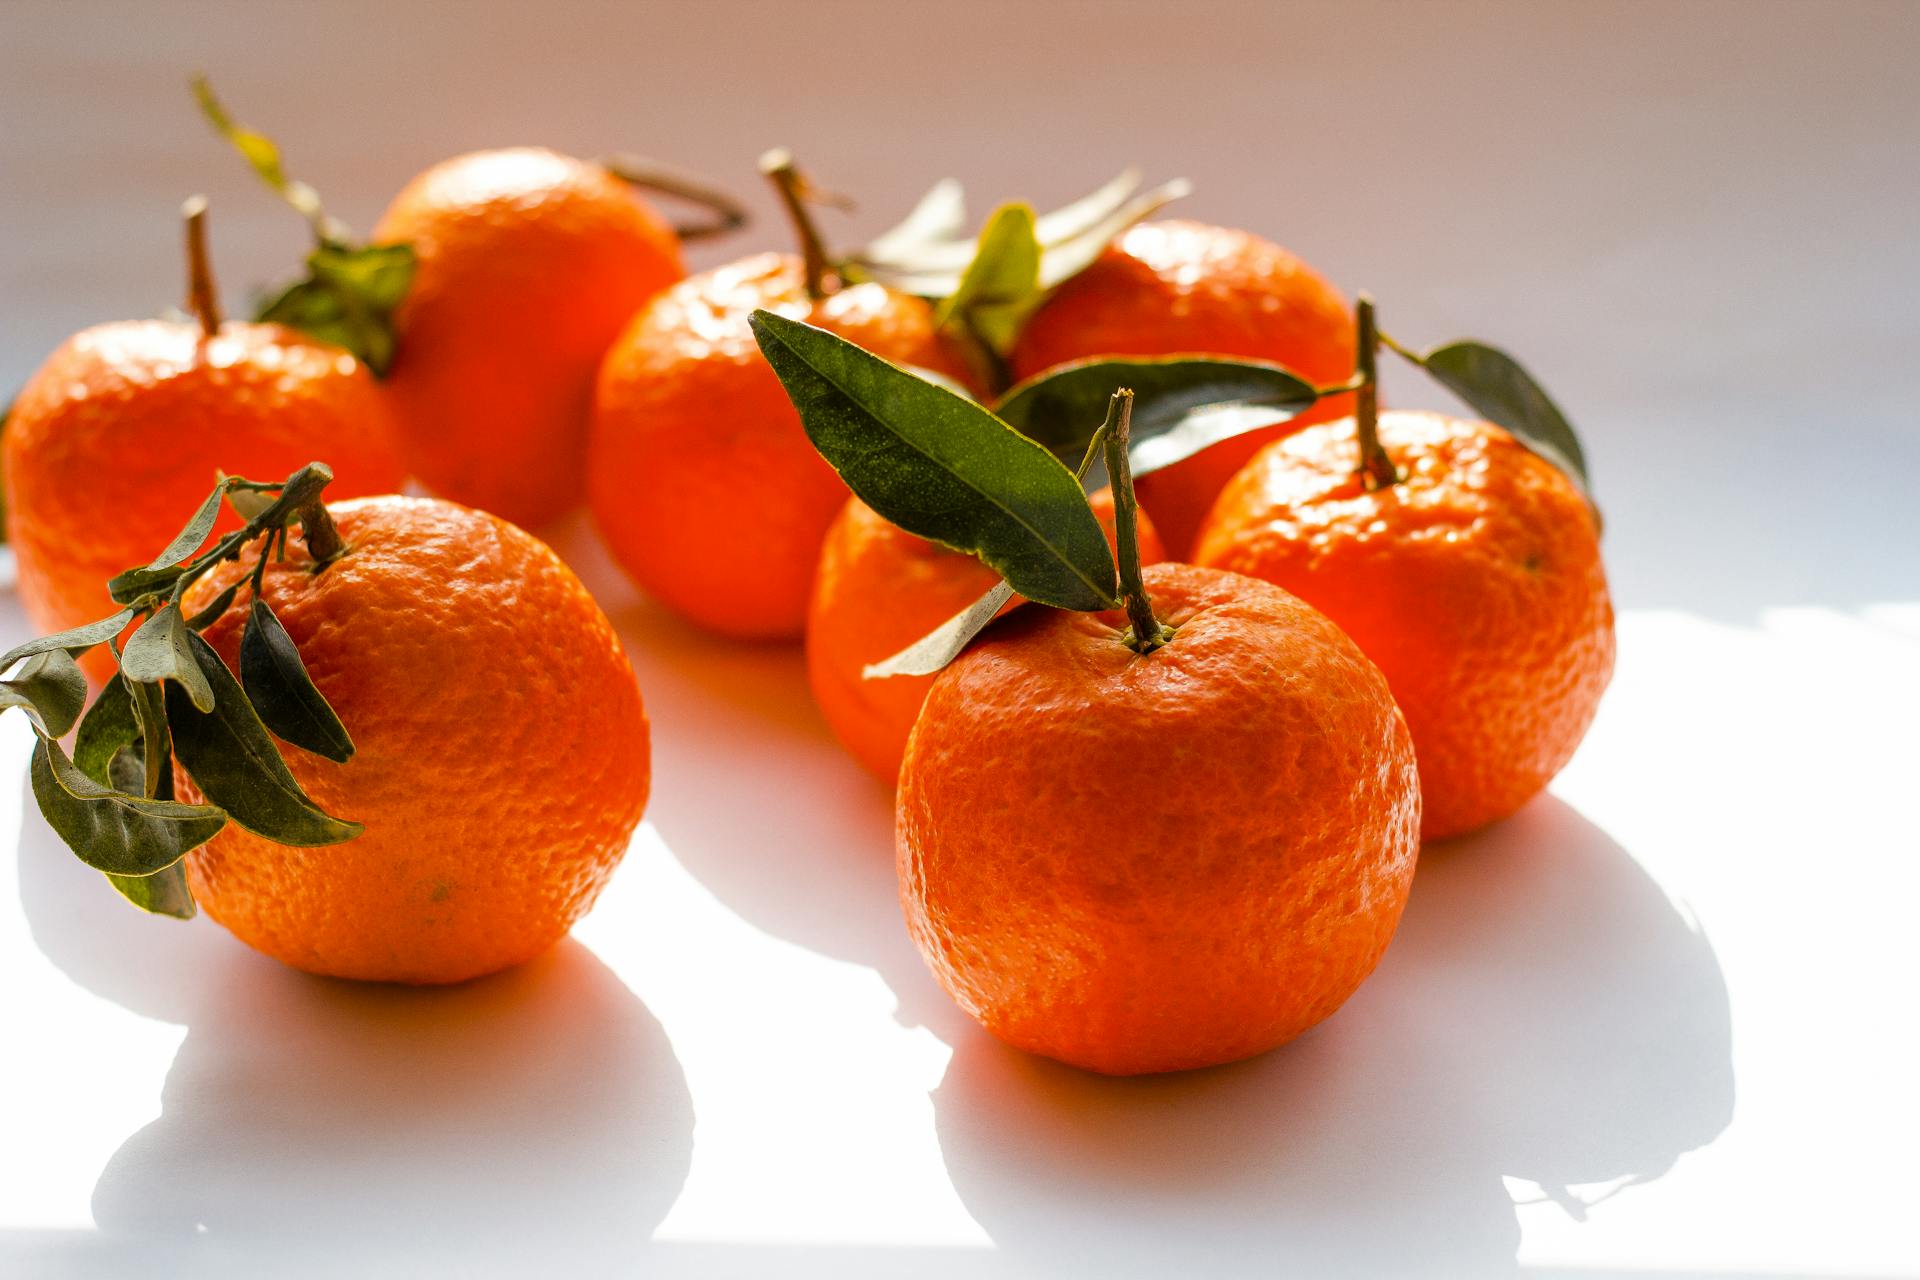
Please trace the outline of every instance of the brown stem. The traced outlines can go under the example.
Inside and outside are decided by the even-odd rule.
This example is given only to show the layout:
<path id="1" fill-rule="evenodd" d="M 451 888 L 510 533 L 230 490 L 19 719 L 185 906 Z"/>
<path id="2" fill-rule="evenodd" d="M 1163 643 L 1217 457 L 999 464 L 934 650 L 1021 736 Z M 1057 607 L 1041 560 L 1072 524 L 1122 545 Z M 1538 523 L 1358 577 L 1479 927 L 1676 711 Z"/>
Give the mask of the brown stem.
<path id="1" fill-rule="evenodd" d="M 206 222 L 208 203 L 204 196 L 194 195 L 183 204 L 188 280 L 187 307 L 198 321 L 204 336 L 210 338 L 216 336 L 222 323 L 211 267 L 207 241 Z"/>
<path id="2" fill-rule="evenodd" d="M 702 206 L 710 213 L 705 220 L 689 222 L 677 221 L 672 224 L 675 234 L 683 241 L 695 241 L 724 235 L 746 226 L 749 220 L 746 208 L 729 194 L 695 177 L 669 169 L 655 161 L 625 153 L 617 153 L 601 159 L 600 165 L 618 179 L 639 188 Z"/>
<path id="3" fill-rule="evenodd" d="M 761 171 L 773 182 L 794 228 L 802 253 L 806 287 L 809 298 L 817 301 L 827 296 L 838 283 L 830 280 L 829 260 L 824 244 L 806 206 L 808 185 L 795 166 L 790 152 L 784 148 L 777 148 L 764 153 L 760 160 Z"/>
<path id="4" fill-rule="evenodd" d="M 1364 292 L 1359 295 L 1356 308 L 1358 338 L 1356 408 L 1356 427 L 1360 453 L 1359 473 L 1366 489 L 1376 490 L 1396 483 L 1401 477 L 1381 442 L 1378 433 L 1378 382 L 1377 361 L 1379 340 L 1372 298 Z"/>
<path id="5" fill-rule="evenodd" d="M 1102 429 L 1106 439 L 1106 460 L 1115 512 L 1115 537 L 1122 602 L 1131 624 L 1130 646 L 1144 655 L 1163 645 L 1172 633 L 1156 619 L 1144 583 L 1138 543 L 1137 506 L 1129 458 L 1130 424 L 1134 395 L 1132 389 L 1120 388 L 1110 398 L 1107 423 Z"/>
<path id="6" fill-rule="evenodd" d="M 313 462 L 289 478 L 282 495 L 285 507 L 300 524 L 307 548 L 317 565 L 325 566 L 344 552 L 345 544 L 322 499 L 322 491 L 335 476 L 325 463 Z"/>

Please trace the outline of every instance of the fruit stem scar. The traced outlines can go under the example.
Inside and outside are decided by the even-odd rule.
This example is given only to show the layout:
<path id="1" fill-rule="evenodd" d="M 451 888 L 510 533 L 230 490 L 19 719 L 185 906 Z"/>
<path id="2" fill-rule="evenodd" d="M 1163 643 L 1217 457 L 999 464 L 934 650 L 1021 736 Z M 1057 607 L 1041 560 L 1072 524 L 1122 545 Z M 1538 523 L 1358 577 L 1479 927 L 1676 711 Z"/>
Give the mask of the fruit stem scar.
<path id="1" fill-rule="evenodd" d="M 775 148 L 763 154 L 760 160 L 761 172 L 771 180 L 783 203 L 801 248 L 806 291 L 811 300 L 820 301 L 838 286 L 838 281 L 831 279 L 827 251 L 806 205 L 807 198 L 819 196 L 795 166 L 791 154 L 786 148 Z"/>
<path id="2" fill-rule="evenodd" d="M 197 320 L 205 338 L 216 337 L 222 321 L 213 280 L 207 241 L 206 220 L 208 201 L 203 195 L 195 195 L 183 203 L 188 281 L 187 305 L 190 312 Z"/>
<path id="3" fill-rule="evenodd" d="M 1137 653 L 1146 654 L 1164 645 L 1173 633 L 1155 617 L 1144 584 L 1138 544 L 1137 507 L 1129 457 L 1130 425 L 1134 391 L 1120 387 L 1110 399 L 1107 420 L 1098 434 L 1105 437 L 1106 459 L 1115 510 L 1115 536 L 1122 601 L 1131 625 L 1127 642 Z"/>
<path id="4" fill-rule="evenodd" d="M 599 165 L 617 179 L 629 185 L 703 207 L 709 213 L 705 219 L 694 222 L 673 222 L 674 234 L 683 241 L 693 241 L 717 237 L 745 227 L 749 220 L 746 208 L 729 194 L 697 178 L 675 171 L 648 159 L 624 153 L 617 153 L 602 158 Z"/>
<path id="5" fill-rule="evenodd" d="M 1398 482 L 1401 477 L 1378 437 L 1377 361 L 1380 339 L 1375 319 L 1374 304 L 1370 296 L 1364 292 L 1358 295 L 1356 307 L 1357 345 L 1356 432 L 1360 450 L 1360 474 L 1365 489 L 1378 490 Z"/>

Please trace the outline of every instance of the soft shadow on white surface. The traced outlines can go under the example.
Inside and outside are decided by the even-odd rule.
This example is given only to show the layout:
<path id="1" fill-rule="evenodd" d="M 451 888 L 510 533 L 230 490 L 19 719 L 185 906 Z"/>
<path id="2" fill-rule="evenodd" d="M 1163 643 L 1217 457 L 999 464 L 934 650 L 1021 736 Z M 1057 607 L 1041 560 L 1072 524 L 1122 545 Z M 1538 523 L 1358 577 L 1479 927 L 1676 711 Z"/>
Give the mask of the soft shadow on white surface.
<path id="1" fill-rule="evenodd" d="M 1162 1078 L 1105 1080 L 1020 1054 L 975 1031 L 958 1037 L 954 1059 L 934 1096 L 942 1145 L 957 1192 L 1009 1261 L 1036 1275 L 1067 1268 L 1146 1274 L 1230 1270 L 1258 1257 L 1293 1275 L 1513 1275 L 1520 1230 L 1503 1176 L 1536 1183 L 1575 1214 L 1623 1181 L 1652 1179 L 1726 1128 L 1734 1100 L 1728 994 L 1712 950 L 1624 850 L 1562 802 L 1544 798 L 1493 831 L 1427 851 L 1403 926 L 1379 972 L 1334 1019 L 1290 1045 L 1243 1065 Z"/>
<path id="2" fill-rule="evenodd" d="M 582 520 L 546 531 L 555 546 L 588 584 L 619 629 L 641 683 L 653 729 L 654 781 L 647 816 L 682 865 L 730 908 L 757 928 L 827 956 L 873 968 L 895 994 L 902 1025 L 926 1025 L 944 1038 L 968 1023 L 934 982 L 906 933 L 898 900 L 891 790 L 868 775 L 839 747 L 811 699 L 800 645 L 734 642 L 704 633 L 633 591 Z"/>
<path id="3" fill-rule="evenodd" d="M 614 1256 L 641 1251 L 683 1185 L 691 1161 L 693 1116 L 688 1088 L 663 1032 L 644 1006 L 584 945 L 568 940 L 546 957 L 505 974 L 452 988 L 420 989 L 310 978 L 253 953 L 207 922 L 139 921 L 46 827 L 28 801 L 19 850 L 21 894 L 37 945 L 78 984 L 140 1013 L 186 1023 L 188 1032 L 162 1088 L 160 1118 L 127 1139 L 99 1177 L 92 1204 L 100 1235 L 52 1250 L 74 1264 L 112 1270 L 115 1258 L 240 1274 L 338 1273 L 370 1265 L 397 1275 L 416 1262 L 435 1271 L 529 1272 L 561 1256 Z"/>

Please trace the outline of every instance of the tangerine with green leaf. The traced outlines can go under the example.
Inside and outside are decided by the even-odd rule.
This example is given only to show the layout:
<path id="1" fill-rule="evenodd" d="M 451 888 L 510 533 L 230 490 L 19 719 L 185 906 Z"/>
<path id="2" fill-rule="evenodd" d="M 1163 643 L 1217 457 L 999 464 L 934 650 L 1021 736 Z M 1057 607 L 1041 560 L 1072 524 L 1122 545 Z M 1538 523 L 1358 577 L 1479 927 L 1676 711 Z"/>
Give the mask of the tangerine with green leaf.
<path id="1" fill-rule="evenodd" d="M 999 576 L 976 559 L 903 531 L 855 497 L 849 498 L 825 537 L 812 590 L 806 634 L 808 676 L 815 701 L 838 739 L 864 768 L 890 786 L 896 781 L 907 740 L 934 677 L 927 675 L 864 676 L 865 669 L 904 649 L 980 599 L 1000 581 Z M 1152 563 L 1165 558 L 1158 536 L 1143 510 L 1138 533 L 1143 562 Z M 1091 495 L 1093 510 L 1112 543 L 1114 512 L 1110 488 Z"/>
<path id="2" fill-rule="evenodd" d="M 1012 375 L 1023 380 L 1067 362 L 1103 355 L 1211 354 L 1274 361 L 1319 385 L 1342 382 L 1354 366 L 1355 337 L 1351 310 L 1337 289 L 1285 248 L 1251 233 L 1180 219 L 1137 224 L 1115 240 L 1095 262 L 1057 288 L 1029 317 L 1010 351 Z M 1265 433 L 1243 434 L 1141 480 L 1141 496 L 1154 512 L 1170 549 L 1184 555 L 1219 488 L 1261 445 L 1308 422 L 1327 420 L 1351 411 L 1349 400 L 1330 397 L 1304 414 Z"/>
<path id="3" fill-rule="evenodd" d="M 239 582 L 237 600 L 206 628 L 206 641 L 232 668 L 246 674 L 249 601 L 267 604 L 354 746 L 344 764 L 291 745 L 280 748 L 287 768 L 319 807 L 362 823 L 366 833 L 340 847 L 302 849 L 232 824 L 186 858 L 187 881 L 198 904 L 248 944 L 300 969 L 336 976 L 413 983 L 454 983 L 521 963 L 551 947 L 590 908 L 620 860 L 643 811 L 650 784 L 649 732 L 641 695 L 617 634 L 580 581 L 543 542 L 495 516 L 439 500 L 388 496 L 330 506 L 339 547 L 327 557 L 297 539 L 264 566 L 256 595 L 242 564 L 223 564 L 196 582 L 184 605 L 190 613 Z M 183 772 L 179 794 L 192 801 L 200 791 Z"/>
<path id="4" fill-rule="evenodd" d="M 163 545 L 222 472 L 283 476 L 317 455 L 332 458 L 341 495 L 391 493 L 405 480 L 388 405 L 367 368 L 350 353 L 279 325 L 222 320 L 204 247 L 204 202 L 189 202 L 190 321 L 130 321 L 95 326 L 72 337 L 49 357 L 21 391 L 7 420 L 3 446 L 8 540 L 14 549 L 21 601 L 38 628 L 56 632 L 100 617 L 113 607 L 103 583 Z M 97 680 L 113 670 L 104 648 L 95 648 L 82 662 Z"/>
<path id="5" fill-rule="evenodd" d="M 1461 834 L 1508 815 L 1538 793 L 1570 759 L 1594 717 L 1615 661 L 1613 613 L 1600 552 L 1598 520 L 1578 482 L 1499 425 L 1475 419 L 1416 412 L 1375 413 L 1365 394 L 1360 417 L 1313 426 L 1267 447 L 1227 485 L 1200 533 L 1195 562 L 1265 579 L 1293 592 L 1332 618 L 1383 671 L 1411 727 L 1419 761 L 1427 839 Z"/>
<path id="6" fill-rule="evenodd" d="M 762 314 L 755 329 L 819 446 L 860 498 L 911 532 L 970 550 L 1037 603 L 995 620 L 934 679 L 909 738 L 895 802 L 901 898 L 911 934 L 942 986 L 985 1028 L 1011 1044 L 1101 1073 L 1177 1071 L 1230 1061 L 1271 1049 L 1333 1013 L 1372 971 L 1390 941 L 1407 899 L 1418 849 L 1420 798 L 1411 737 L 1379 671 L 1333 623 L 1290 594 L 1249 577 L 1186 565 L 1141 566 L 1129 444 L 1132 391 L 1117 390 L 1094 440 L 1103 449 L 1115 499 L 1115 548 L 1109 551 L 1073 472 L 992 414 L 805 325 Z"/>
<path id="7" fill-rule="evenodd" d="M 964 380 L 964 362 L 935 324 L 927 301 L 873 283 L 849 284 L 837 279 L 802 204 L 806 186 L 783 152 L 764 162 L 795 219 L 804 253 L 755 255 L 671 286 L 641 310 L 608 353 L 598 379 L 587 485 L 595 523 L 614 558 L 639 587 L 676 612 L 719 634 L 752 639 L 794 639 L 803 634 L 811 582 L 825 532 L 846 499 L 846 488 L 809 444 L 798 416 L 757 347 L 748 319 L 760 308 L 807 320 L 888 359 Z"/>
<path id="8" fill-rule="evenodd" d="M 704 184 L 625 157 L 590 163 L 539 146 L 472 151 L 422 171 L 394 197 L 366 245 L 325 211 L 312 187 L 288 177 L 273 140 L 234 121 L 201 76 L 193 85 L 203 113 L 264 181 L 310 221 L 315 241 L 304 276 L 267 304 L 263 314 L 350 346 L 388 381 L 403 451 L 412 474 L 438 493 L 531 527 L 545 523 L 573 509 L 583 497 L 585 443 L 595 372 L 608 345 L 643 301 L 684 276 L 680 239 L 729 231 L 745 220 L 737 203 Z M 676 228 L 640 193 L 642 188 L 697 202 L 712 211 L 712 221 Z"/>

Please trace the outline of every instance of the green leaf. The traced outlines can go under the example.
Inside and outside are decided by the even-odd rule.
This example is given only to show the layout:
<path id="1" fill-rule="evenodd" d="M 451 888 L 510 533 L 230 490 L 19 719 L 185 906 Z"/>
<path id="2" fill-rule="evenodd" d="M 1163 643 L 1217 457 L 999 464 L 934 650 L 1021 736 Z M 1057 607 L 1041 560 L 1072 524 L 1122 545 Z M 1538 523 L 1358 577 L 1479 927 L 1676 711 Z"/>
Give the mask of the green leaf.
<path id="1" fill-rule="evenodd" d="M 176 604 L 168 604 L 149 617 L 129 639 L 121 657 L 121 670 L 128 679 L 145 683 L 172 680 L 181 686 L 196 708 L 204 712 L 214 709 L 215 695 L 192 650 L 190 641 L 197 638 L 186 625 Z"/>
<path id="2" fill-rule="evenodd" d="M 306 183 L 290 178 L 286 173 L 278 146 L 271 138 L 238 123 L 218 99 L 206 75 L 195 75 L 189 83 L 204 118 L 241 156 L 263 182 L 310 222 L 320 242 L 344 242 L 350 237 L 347 229 L 326 214 L 315 191 Z"/>
<path id="3" fill-rule="evenodd" d="M 186 525 L 156 558 L 143 567 L 118 574 L 108 582 L 109 593 L 117 603 L 128 604 L 147 593 L 169 585 L 180 576 L 180 568 L 205 542 L 218 516 L 226 485 L 223 479 L 203 502 Z"/>
<path id="4" fill-rule="evenodd" d="M 257 490 L 236 488 L 227 493 L 227 501 L 243 522 L 250 523 L 266 513 L 275 503 L 274 495 Z"/>
<path id="5" fill-rule="evenodd" d="M 141 741 L 141 726 L 135 711 L 128 681 L 116 674 L 108 682 L 80 722 L 72 759 L 78 769 L 98 784 L 112 785 L 109 770 L 115 756 Z"/>
<path id="6" fill-rule="evenodd" d="M 12 707 L 21 707 L 46 735 L 60 737 L 70 730 L 84 708 L 88 689 L 86 679 L 68 653 L 62 649 L 54 649 L 30 656 L 13 677 L 0 682 L 0 710 Z"/>
<path id="7" fill-rule="evenodd" d="M 1414 357 L 1419 364 L 1482 417 L 1508 430 L 1527 448 L 1565 472 L 1591 501 L 1591 485 L 1584 451 L 1574 429 L 1544 390 L 1512 356 L 1479 341 L 1464 340 L 1436 347 Z"/>
<path id="8" fill-rule="evenodd" d="M 1142 192 L 1140 172 L 1129 169 L 1087 196 L 1038 218 L 1034 230 L 1042 249 L 1039 284 L 1042 289 L 1052 288 L 1091 264 L 1115 237 L 1168 203 L 1189 193 L 1191 185 L 1180 179 Z M 916 228 L 914 234 L 902 234 L 904 223 L 851 257 L 844 265 L 853 278 L 874 280 L 902 291 L 930 298 L 947 298 L 959 290 L 968 267 L 978 255 L 979 240 L 951 233 L 941 238 Z"/>
<path id="9" fill-rule="evenodd" d="M 396 346 L 392 316 L 410 285 L 418 262 L 413 248 L 405 243 L 354 248 L 340 245 L 322 245 L 307 256 L 308 277 L 293 284 L 257 310 L 256 320 L 286 325 L 316 339 L 349 350 L 379 377 L 390 369 Z"/>
<path id="10" fill-rule="evenodd" d="M 143 797 L 104 787 L 82 772 L 67 757 L 56 740 L 40 737 L 32 754 L 31 781 L 37 803 L 51 826 L 84 863 L 119 876 L 146 876 L 161 871 L 215 835 L 226 823 L 226 815 L 218 808 Z"/>
<path id="11" fill-rule="evenodd" d="M 142 743 L 137 762 L 142 770 L 139 783 L 145 796 L 173 799 L 172 747 L 164 685 L 128 681 L 135 716 L 140 728 Z M 115 757 L 111 770 L 127 759 L 128 752 Z M 132 790 L 132 784 L 123 786 L 116 777 L 112 784 L 124 790 Z"/>
<path id="12" fill-rule="evenodd" d="M 262 722 L 276 737 L 343 765 L 353 756 L 355 746 L 337 715 L 312 682 L 296 646 L 268 605 L 256 597 L 252 603 L 240 650 L 241 683 Z"/>
<path id="13" fill-rule="evenodd" d="M 217 595 L 209 604 L 187 619 L 188 628 L 195 631 L 203 631 L 222 616 L 231 605 L 241 587 L 247 585 L 248 579 L 243 577 L 237 579 Z M 266 554 L 263 546 L 261 553 Z"/>
<path id="14" fill-rule="evenodd" d="M 1081 457 L 1104 419 L 1108 400 L 1118 387 L 1135 390 L 1129 457 L 1135 478 L 1174 464 L 1238 434 L 1287 421 L 1315 403 L 1318 390 L 1281 365 L 1261 361 L 1188 357 L 1134 359 L 1092 359 L 1060 366 L 1014 387 L 994 408 L 1001 418 L 1066 461 Z M 1097 465 L 1086 481 L 1089 489 L 1105 484 L 1104 468 Z"/>
<path id="15" fill-rule="evenodd" d="M 21 643 L 0 656 L 0 672 L 6 671 L 22 658 L 55 650 L 64 650 L 74 657 L 95 645 L 117 637 L 135 615 L 133 609 L 124 609 L 110 617 L 61 632 L 40 637 Z"/>
<path id="16" fill-rule="evenodd" d="M 113 888 L 135 905 L 152 914 L 164 915 L 180 919 L 192 919 L 197 913 L 197 907 L 187 884 L 184 861 L 176 863 L 150 876 L 121 876 L 107 873 L 106 878 Z"/>
<path id="17" fill-rule="evenodd" d="M 285 845 L 306 846 L 330 845 L 352 839 L 364 830 L 361 824 L 331 817 L 318 809 L 294 778 L 239 683 L 210 645 L 200 635 L 186 630 L 190 650 L 214 693 L 212 713 L 199 712 L 175 683 L 167 687 L 167 710 L 175 756 L 204 795 L 246 829 Z"/>
<path id="18" fill-rule="evenodd" d="M 978 556 L 1029 599 L 1067 609 L 1098 610 L 1115 607 L 1117 580 L 1113 557 L 1076 478 L 1056 458 L 978 405 L 907 372 L 826 331 L 761 310 L 751 320 L 761 350 L 783 383 L 814 445 L 856 493 L 878 513 L 910 532 Z"/>
<path id="19" fill-rule="evenodd" d="M 963 191 L 960 182 L 948 177 L 935 184 L 914 207 L 903 221 L 874 239 L 861 251 L 862 257 L 881 262 L 909 260 L 930 245 L 958 238 L 964 229 L 965 211 Z"/>
<path id="20" fill-rule="evenodd" d="M 1003 581 L 924 637 L 880 662 L 866 665 L 862 672 L 863 679 L 928 675 L 938 672 L 960 655 L 975 636 L 996 617 L 1014 595 L 1013 589 Z"/>
<path id="21" fill-rule="evenodd" d="M 981 232 L 978 250 L 963 274 L 956 290 L 941 303 L 935 314 L 936 326 L 954 327 L 985 344 L 990 350 L 1003 355 L 1010 347 L 1021 324 L 1041 300 L 1039 281 L 1042 248 L 1036 234 L 1033 209 L 1024 203 L 1010 203 L 996 209 Z"/>

